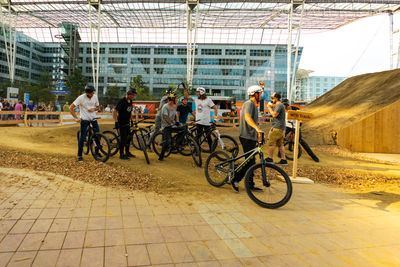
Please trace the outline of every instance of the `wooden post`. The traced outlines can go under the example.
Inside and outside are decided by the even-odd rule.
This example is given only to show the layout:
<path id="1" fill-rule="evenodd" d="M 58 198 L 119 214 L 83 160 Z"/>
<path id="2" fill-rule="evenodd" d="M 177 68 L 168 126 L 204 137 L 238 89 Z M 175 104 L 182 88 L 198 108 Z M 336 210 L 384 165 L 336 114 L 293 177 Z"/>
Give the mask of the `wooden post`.
<path id="1" fill-rule="evenodd" d="M 63 120 L 63 112 L 60 112 L 60 126 L 63 126 L 64 125 Z"/>
<path id="2" fill-rule="evenodd" d="M 28 127 L 27 116 L 27 111 L 25 111 L 24 118 L 24 126 L 27 127 Z"/>
<path id="3" fill-rule="evenodd" d="M 296 119 L 295 139 L 294 150 L 293 167 L 293 173 L 292 177 L 294 180 L 297 176 L 298 157 L 298 148 L 299 144 L 300 126 L 300 121 Z"/>

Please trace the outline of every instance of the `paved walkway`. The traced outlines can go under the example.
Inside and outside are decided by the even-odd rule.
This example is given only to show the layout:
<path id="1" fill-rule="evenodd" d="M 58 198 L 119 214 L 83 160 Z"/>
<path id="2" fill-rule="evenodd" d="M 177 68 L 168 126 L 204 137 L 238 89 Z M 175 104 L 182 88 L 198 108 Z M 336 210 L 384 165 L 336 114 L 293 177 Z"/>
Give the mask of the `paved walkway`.
<path id="1" fill-rule="evenodd" d="M 211 188 L 205 195 L 177 193 L 173 195 L 159 195 L 154 193 L 132 192 L 90 185 L 45 174 L 36 175 L 25 170 L 0 169 L 0 266 L 145 266 L 149 265 L 166 266 L 375 266 L 400 265 L 400 202 L 387 202 L 378 194 L 368 194 L 370 200 L 361 194 L 342 193 L 333 188 L 320 185 L 294 185 L 294 194 L 289 204 L 278 210 L 263 209 L 253 204 L 244 191 L 237 195 L 229 188 Z"/>
<path id="2" fill-rule="evenodd" d="M 378 160 L 390 162 L 397 164 L 400 164 L 400 154 L 396 154 L 380 153 L 360 153 L 362 156 L 373 159 Z"/>

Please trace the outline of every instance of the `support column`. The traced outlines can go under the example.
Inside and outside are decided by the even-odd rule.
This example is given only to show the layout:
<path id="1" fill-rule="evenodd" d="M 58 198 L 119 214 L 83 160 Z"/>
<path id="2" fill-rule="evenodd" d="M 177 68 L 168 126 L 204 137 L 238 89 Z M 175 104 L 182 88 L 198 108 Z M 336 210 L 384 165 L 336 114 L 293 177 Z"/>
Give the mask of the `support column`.
<path id="1" fill-rule="evenodd" d="M 198 0 L 186 0 L 186 7 L 187 25 L 186 23 L 187 31 L 187 86 L 190 91 L 193 86 L 194 65 L 195 59 L 196 46 L 197 38 L 197 25 L 199 13 Z M 195 21 L 193 25 L 192 16 L 194 11 L 197 6 Z"/>
<path id="2" fill-rule="evenodd" d="M 303 19 L 305 0 L 291 0 L 290 9 L 288 15 L 288 31 L 287 58 L 288 56 L 287 65 L 287 98 L 291 101 L 294 99 L 293 94 L 293 90 L 295 87 L 295 80 L 296 70 L 298 55 L 299 45 Z M 295 54 L 293 68 L 291 67 L 292 63 L 291 54 L 292 56 L 292 41 L 293 33 L 295 33 Z M 295 10 L 301 7 L 300 19 L 297 23 L 293 23 L 293 17 Z"/>
<path id="3" fill-rule="evenodd" d="M 5 4 L 1 4 L 1 10 L 0 14 L 2 26 L 4 43 L 5 43 L 5 48 L 8 66 L 11 85 L 12 86 L 14 82 L 15 74 L 15 66 L 16 48 L 16 44 L 17 34 L 16 30 L 17 14 L 12 11 L 10 2 L 9 1 Z M 8 18 L 5 17 L 3 13 L 3 7 L 8 9 Z M 9 40 L 7 42 L 6 25 L 8 25 Z M 13 22 L 12 19 L 11 14 L 15 15 Z"/>
<path id="4" fill-rule="evenodd" d="M 92 75 L 93 83 L 97 96 L 99 94 L 98 89 L 99 74 L 100 64 L 100 28 L 102 12 L 101 11 L 101 1 L 99 0 L 88 0 L 89 10 L 90 37 L 91 51 L 92 71 Z M 96 65 L 95 62 L 95 56 L 93 38 L 93 26 L 95 26 L 97 33 L 96 54 Z M 93 25 L 92 22 L 92 8 L 96 8 L 98 17 L 97 24 L 98 25 Z"/>

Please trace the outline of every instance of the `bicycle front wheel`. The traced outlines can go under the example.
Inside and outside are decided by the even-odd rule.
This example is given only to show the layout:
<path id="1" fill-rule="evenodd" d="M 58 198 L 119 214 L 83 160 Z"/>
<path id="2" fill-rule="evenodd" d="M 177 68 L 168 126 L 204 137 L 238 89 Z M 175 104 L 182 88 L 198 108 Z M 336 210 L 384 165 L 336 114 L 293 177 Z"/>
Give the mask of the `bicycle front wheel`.
<path id="1" fill-rule="evenodd" d="M 231 160 L 229 163 L 230 156 L 226 152 L 222 151 L 215 151 L 208 157 L 205 163 L 205 175 L 208 182 L 215 187 L 219 187 L 225 184 L 229 179 L 229 175 L 232 171 L 234 163 Z"/>
<path id="2" fill-rule="evenodd" d="M 109 152 L 111 151 L 109 141 L 107 137 L 104 134 L 100 133 L 94 133 L 94 134 L 91 139 L 89 145 L 91 152 L 96 161 L 106 162 L 109 158 L 111 153 Z"/>
<path id="3" fill-rule="evenodd" d="M 186 138 L 186 142 L 191 152 L 192 157 L 194 161 L 197 166 L 201 167 L 202 164 L 201 151 L 199 146 L 195 140 L 192 136 L 187 135 L 185 138 Z"/>
<path id="4" fill-rule="evenodd" d="M 140 147 L 140 149 L 144 154 L 145 159 L 148 165 L 149 163 L 150 165 L 150 161 L 148 156 L 146 147 L 143 140 L 142 136 L 138 135 L 137 141 L 138 140 Z"/>
<path id="5" fill-rule="evenodd" d="M 152 142 L 152 146 L 154 151 L 157 155 L 158 156 L 160 156 L 162 149 L 163 142 L 162 141 L 162 132 L 158 132 L 153 138 Z M 168 157 L 170 155 L 171 151 L 171 147 L 169 147 L 166 152 L 165 151 L 164 157 Z"/>
<path id="6" fill-rule="evenodd" d="M 258 163 L 250 167 L 246 173 L 245 178 L 245 186 L 248 196 L 257 204 L 265 208 L 273 209 L 278 208 L 286 204 L 290 200 L 292 193 L 292 184 L 289 177 L 284 170 L 273 164 L 265 163 L 264 168 L 262 163 Z M 264 183 L 263 178 L 263 171 L 265 172 L 266 180 L 267 184 Z M 256 187 L 262 190 L 255 190 L 254 187 Z"/>
<path id="7" fill-rule="evenodd" d="M 238 155 L 239 151 L 239 146 L 237 142 L 233 137 L 226 135 L 222 135 L 221 134 L 220 139 L 216 138 L 213 145 L 213 151 L 218 150 L 222 150 L 226 152 L 233 158 L 234 158 Z"/>
<path id="8" fill-rule="evenodd" d="M 112 131 L 104 131 L 103 134 L 108 138 L 110 145 L 110 156 L 114 156 L 119 150 L 119 146 L 120 142 L 118 137 L 116 133 Z"/>

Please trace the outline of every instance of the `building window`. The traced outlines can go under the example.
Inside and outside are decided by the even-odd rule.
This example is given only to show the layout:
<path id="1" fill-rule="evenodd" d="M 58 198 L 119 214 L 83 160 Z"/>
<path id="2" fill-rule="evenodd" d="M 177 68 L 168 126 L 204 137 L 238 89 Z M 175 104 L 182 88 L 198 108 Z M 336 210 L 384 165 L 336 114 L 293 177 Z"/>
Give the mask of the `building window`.
<path id="1" fill-rule="evenodd" d="M 150 55 L 151 53 L 151 49 L 149 48 L 131 48 L 131 54 L 143 54 Z"/>
<path id="2" fill-rule="evenodd" d="M 8 74 L 9 72 L 9 71 L 8 67 L 4 65 L 0 65 L 0 73 Z"/>
<path id="3" fill-rule="evenodd" d="M 154 68 L 155 73 L 158 74 L 163 74 L 164 68 Z"/>
<path id="4" fill-rule="evenodd" d="M 201 54 L 204 55 L 222 55 L 222 49 L 201 49 Z"/>
<path id="5" fill-rule="evenodd" d="M 249 64 L 251 65 L 249 66 L 267 66 L 268 64 L 268 60 L 250 60 Z"/>
<path id="6" fill-rule="evenodd" d="M 91 54 L 91 47 L 87 47 L 86 52 L 87 54 Z M 100 48 L 100 54 L 105 54 L 105 48 L 103 47 L 104 48 Z M 97 54 L 97 50 L 95 47 L 93 50 L 94 55 L 95 54 Z"/>
<path id="7" fill-rule="evenodd" d="M 226 49 L 225 51 L 225 55 L 246 55 L 246 50 L 242 49 Z"/>
<path id="8" fill-rule="evenodd" d="M 148 64 L 146 65 L 150 64 L 150 60 L 152 59 L 148 58 L 131 58 L 131 64 Z"/>
<path id="9" fill-rule="evenodd" d="M 167 60 L 166 58 L 154 58 L 154 64 L 157 65 L 165 65 Z"/>
<path id="10" fill-rule="evenodd" d="M 24 70 L 18 69 L 16 69 L 15 74 L 17 76 L 24 78 L 29 78 L 29 72 Z"/>
<path id="11" fill-rule="evenodd" d="M 17 47 L 17 54 L 30 58 L 30 51 L 22 48 L 18 46 Z"/>
<path id="12" fill-rule="evenodd" d="M 250 56 L 271 56 L 271 50 L 250 50 Z"/>
<path id="13" fill-rule="evenodd" d="M 108 58 L 108 63 L 115 64 L 126 64 L 127 62 L 127 58 L 119 57 L 112 57 Z"/>
<path id="14" fill-rule="evenodd" d="M 174 49 L 172 48 L 155 48 L 154 50 L 154 54 L 172 55 L 174 55 Z"/>
<path id="15" fill-rule="evenodd" d="M 180 55 L 187 55 L 187 49 L 185 48 L 178 48 L 177 50 L 177 54 Z M 198 53 L 198 49 L 196 47 L 195 51 L 195 55 L 199 54 Z"/>
<path id="16" fill-rule="evenodd" d="M 128 52 L 128 48 L 109 48 L 109 54 L 127 54 Z"/>
<path id="17" fill-rule="evenodd" d="M 29 68 L 30 64 L 29 65 L 29 61 L 22 59 L 17 57 L 16 60 L 16 65 L 23 67 Z"/>

